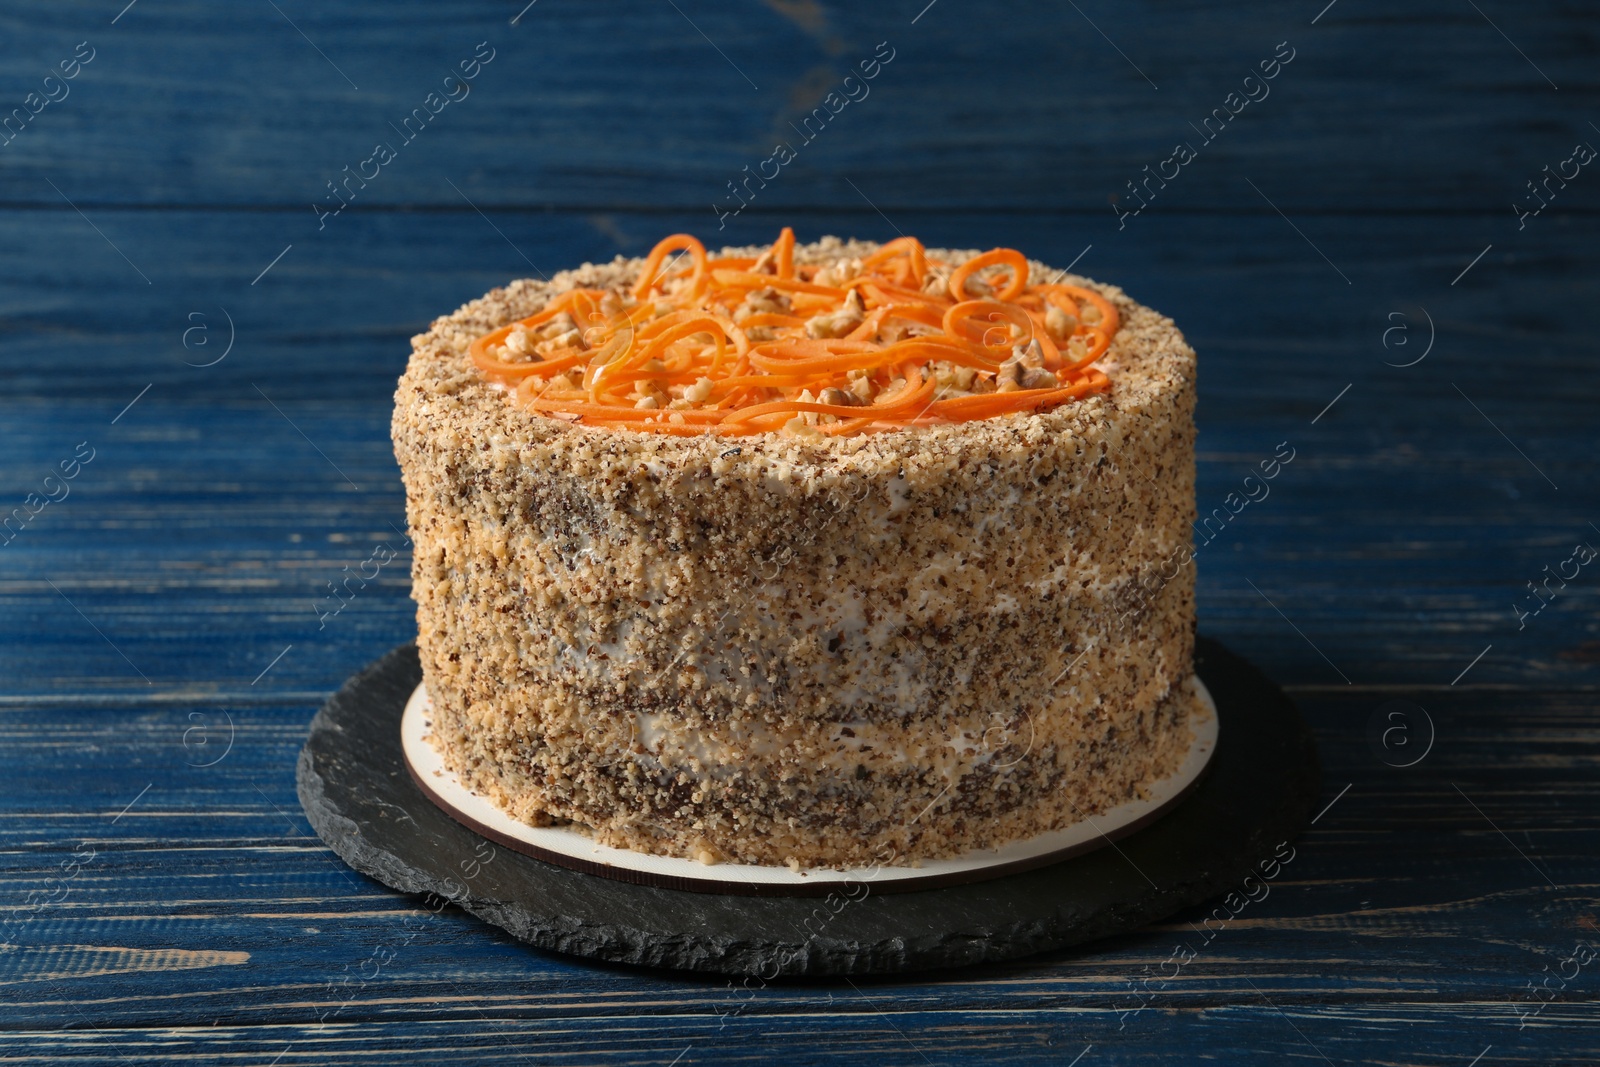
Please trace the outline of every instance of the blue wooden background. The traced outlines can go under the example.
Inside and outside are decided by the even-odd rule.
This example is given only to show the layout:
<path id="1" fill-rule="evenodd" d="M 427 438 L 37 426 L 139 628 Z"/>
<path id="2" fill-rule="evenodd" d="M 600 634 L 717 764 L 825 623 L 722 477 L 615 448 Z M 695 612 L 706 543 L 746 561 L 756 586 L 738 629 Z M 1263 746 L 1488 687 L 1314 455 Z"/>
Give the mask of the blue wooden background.
<path id="1" fill-rule="evenodd" d="M 0 517 L 13 516 L 0 537 L 0 1054 L 7 1062 L 202 1063 L 909 1063 L 1525 1064 L 1598 1061 L 1600 565 L 1581 561 L 1600 540 L 1595 474 L 1600 180 L 1579 145 L 1600 146 L 1599 26 L 1584 5 L 1487 0 L 979 4 L 545 0 L 490 4 L 14 0 L 0 10 Z M 1296 458 L 1199 553 L 1201 626 L 1280 680 L 1315 724 L 1326 764 L 1329 806 L 1278 878 L 1207 941 L 1196 930 L 1215 904 L 1106 942 L 1010 965 L 901 979 L 734 988 L 722 980 L 606 967 L 533 951 L 452 908 L 432 911 L 345 869 L 311 833 L 294 797 L 293 762 L 315 707 L 353 671 L 413 635 L 400 486 L 387 435 L 393 382 L 424 324 L 506 279 L 643 249 L 677 229 L 735 243 L 766 240 L 787 222 L 800 231 L 984 247 L 1002 243 L 1122 286 L 1178 320 L 1202 356 L 1199 504 L 1209 513 L 1284 441 Z M 329 589 L 386 543 L 401 555 L 335 615 Z M 796 156 L 734 216 L 731 189 L 782 140 Z M 328 184 L 356 171 L 382 141 L 396 152 L 336 216 Z M 795 129 L 833 92 L 856 96 L 807 141 Z M 1195 154 L 1175 176 L 1130 193 L 1185 141 Z"/>

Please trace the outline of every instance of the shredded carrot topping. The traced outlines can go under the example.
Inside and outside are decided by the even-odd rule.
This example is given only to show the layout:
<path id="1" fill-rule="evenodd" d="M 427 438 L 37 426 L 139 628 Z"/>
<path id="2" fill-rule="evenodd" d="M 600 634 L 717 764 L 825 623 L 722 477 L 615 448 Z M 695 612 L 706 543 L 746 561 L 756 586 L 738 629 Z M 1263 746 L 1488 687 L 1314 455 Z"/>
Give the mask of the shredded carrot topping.
<path id="1" fill-rule="evenodd" d="M 788 227 L 759 257 L 709 258 L 701 242 L 685 233 L 658 242 L 630 290 L 575 289 L 561 294 L 539 313 L 475 339 L 469 353 L 481 373 L 513 390 L 516 401 L 529 410 L 569 421 L 680 435 L 742 435 L 773 431 L 846 435 L 973 420 L 1046 409 L 1111 388 L 1109 377 L 1093 365 L 1107 350 L 1121 323 L 1115 306 L 1093 290 L 1067 284 L 1031 284 L 1028 260 L 1015 249 L 997 248 L 954 266 L 930 257 L 916 238 L 902 237 L 861 258 L 826 265 L 794 263 L 795 233 Z"/>

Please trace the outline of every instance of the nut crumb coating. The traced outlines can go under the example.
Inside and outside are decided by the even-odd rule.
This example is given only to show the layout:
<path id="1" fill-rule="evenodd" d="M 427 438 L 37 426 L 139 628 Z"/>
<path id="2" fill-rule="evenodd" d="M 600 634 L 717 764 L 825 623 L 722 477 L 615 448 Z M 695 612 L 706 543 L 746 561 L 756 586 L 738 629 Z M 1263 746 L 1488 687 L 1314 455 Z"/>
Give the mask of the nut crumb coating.
<path id="1" fill-rule="evenodd" d="M 563 289 L 631 284 L 643 261 L 618 258 L 539 281 L 518 280 L 436 321 L 419 337 L 397 391 L 392 434 L 407 493 L 421 660 L 434 711 L 433 733 L 450 769 L 515 817 L 537 825 L 568 822 L 609 845 L 700 860 L 833 867 L 915 863 L 1023 839 L 1106 811 L 1176 770 L 1191 742 L 1194 568 L 1185 565 L 1194 510 L 1195 355 L 1172 322 L 1111 287 L 1068 276 L 1116 304 L 1124 323 L 1102 363 L 1113 389 L 1045 412 L 847 437 L 777 433 L 742 438 L 669 436 L 551 419 L 519 409 L 473 367 L 466 350 L 473 338 L 536 311 Z M 877 246 L 828 238 L 795 251 L 797 262 L 829 263 L 866 255 Z M 977 253 L 929 250 L 954 263 Z"/>

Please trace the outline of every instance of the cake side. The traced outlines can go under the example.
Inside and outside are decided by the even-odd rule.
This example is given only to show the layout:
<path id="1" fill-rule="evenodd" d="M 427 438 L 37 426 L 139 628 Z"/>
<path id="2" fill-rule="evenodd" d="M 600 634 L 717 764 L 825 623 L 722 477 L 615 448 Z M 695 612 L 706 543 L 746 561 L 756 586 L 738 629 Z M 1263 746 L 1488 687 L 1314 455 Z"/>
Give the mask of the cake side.
<path id="1" fill-rule="evenodd" d="M 1151 581 L 1188 544 L 1193 508 L 1194 356 L 1172 323 L 1112 288 L 1084 281 L 1117 305 L 1124 323 L 1105 361 L 1113 391 L 1047 412 L 857 437 L 671 438 L 622 429 L 591 429 L 517 410 L 465 357 L 474 336 L 535 311 L 565 286 L 625 284 L 639 263 L 621 260 L 490 293 L 421 334 L 397 394 L 394 433 L 415 547 L 414 584 L 425 678 L 437 708 L 434 730 L 453 769 L 520 819 L 574 821 L 608 844 L 680 855 L 813 865 L 902 862 L 1002 843 L 1104 811 L 1175 768 L 1184 751 L 1193 626 L 1192 568 Z M 873 246 L 827 242 L 795 249 L 800 262 L 860 255 Z"/>

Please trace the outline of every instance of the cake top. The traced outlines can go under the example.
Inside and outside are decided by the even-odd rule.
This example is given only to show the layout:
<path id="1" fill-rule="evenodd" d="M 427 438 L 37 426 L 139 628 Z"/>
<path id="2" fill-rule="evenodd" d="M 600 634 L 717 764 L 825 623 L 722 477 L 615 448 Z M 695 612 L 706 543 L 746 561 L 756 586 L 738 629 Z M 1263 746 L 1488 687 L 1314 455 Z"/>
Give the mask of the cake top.
<path id="1" fill-rule="evenodd" d="M 1098 291 L 1032 277 L 1028 259 L 1013 249 L 997 248 L 954 263 L 930 256 L 918 239 L 904 236 L 860 257 L 797 264 L 793 231 L 785 227 L 773 245 L 756 255 L 710 258 L 700 240 L 683 233 L 658 242 L 629 286 L 565 289 L 534 314 L 475 338 L 468 351 L 483 376 L 504 386 L 523 409 L 567 421 L 681 436 L 741 436 L 776 431 L 804 435 L 849 436 L 1047 410 L 1111 388 L 1111 379 L 1095 364 L 1110 348 L 1122 321 L 1116 307 Z"/>

